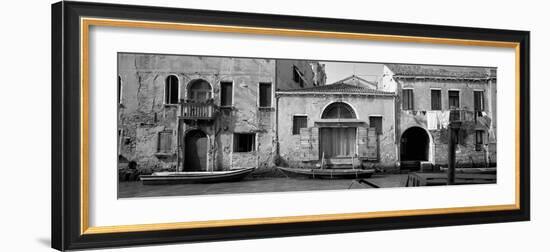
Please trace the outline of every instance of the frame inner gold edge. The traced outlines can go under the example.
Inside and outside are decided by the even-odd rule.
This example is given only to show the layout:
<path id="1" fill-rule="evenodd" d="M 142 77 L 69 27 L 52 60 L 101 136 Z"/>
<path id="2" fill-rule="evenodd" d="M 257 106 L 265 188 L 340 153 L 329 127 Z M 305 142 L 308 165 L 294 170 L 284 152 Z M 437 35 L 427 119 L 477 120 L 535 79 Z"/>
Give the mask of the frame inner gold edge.
<path id="1" fill-rule="evenodd" d="M 520 113 L 519 106 L 520 98 L 519 94 L 520 80 L 519 76 L 520 72 L 519 63 L 520 56 L 519 43 L 511 42 L 441 38 L 391 35 L 332 32 L 309 30 L 300 30 L 236 26 L 212 25 L 184 23 L 174 23 L 81 17 L 80 21 L 81 33 L 81 46 L 80 50 L 81 62 L 81 156 L 81 234 L 93 234 L 127 232 L 150 231 L 198 228 L 235 226 L 240 225 L 279 224 L 284 223 L 341 220 L 423 215 L 443 214 L 508 210 L 515 210 L 520 209 L 519 150 L 520 138 L 519 117 Z M 89 227 L 89 162 L 88 136 L 89 86 L 89 63 L 88 59 L 89 49 L 89 29 L 91 25 L 100 26 L 139 28 L 195 31 L 287 36 L 330 38 L 369 40 L 392 42 L 407 42 L 473 46 L 481 46 L 515 48 L 516 58 L 516 171 L 515 204 L 507 205 L 497 205 L 407 210 L 330 214 L 255 218 L 197 221 L 165 223 Z"/>

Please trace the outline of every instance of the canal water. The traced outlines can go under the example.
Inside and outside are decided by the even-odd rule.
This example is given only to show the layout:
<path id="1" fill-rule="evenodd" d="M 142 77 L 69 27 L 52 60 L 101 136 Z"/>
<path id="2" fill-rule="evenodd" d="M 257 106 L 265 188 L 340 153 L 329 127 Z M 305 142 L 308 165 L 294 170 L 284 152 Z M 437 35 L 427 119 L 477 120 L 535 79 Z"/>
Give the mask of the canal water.
<path id="1" fill-rule="evenodd" d="M 318 179 L 296 178 L 291 177 L 287 178 L 276 177 L 278 178 L 245 178 L 243 181 L 206 184 L 186 184 L 164 185 L 143 185 L 140 181 L 128 182 L 119 182 L 118 187 L 118 198 L 144 197 L 167 196 L 203 195 L 220 194 L 231 194 L 250 193 L 273 192 L 304 191 L 323 190 L 341 190 L 362 189 L 375 188 L 373 187 L 354 179 Z M 367 180 L 383 187 L 398 187 L 403 186 L 403 181 L 406 181 L 406 176 L 400 175 L 392 175 L 388 176 L 375 176 Z"/>

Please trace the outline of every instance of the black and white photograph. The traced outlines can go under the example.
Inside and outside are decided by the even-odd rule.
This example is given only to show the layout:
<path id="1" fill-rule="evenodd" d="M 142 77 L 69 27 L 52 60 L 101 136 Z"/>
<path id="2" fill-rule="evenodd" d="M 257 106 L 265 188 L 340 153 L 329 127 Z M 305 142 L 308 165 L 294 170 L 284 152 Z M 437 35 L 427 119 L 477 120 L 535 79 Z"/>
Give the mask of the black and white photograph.
<path id="1" fill-rule="evenodd" d="M 119 51 L 117 64 L 118 154 L 118 198 L 283 192 L 296 191 L 370 189 L 449 185 L 496 184 L 497 164 L 497 112 L 497 68 L 489 66 L 463 66 L 331 61 L 300 59 L 247 58 L 227 56 L 152 54 Z"/>

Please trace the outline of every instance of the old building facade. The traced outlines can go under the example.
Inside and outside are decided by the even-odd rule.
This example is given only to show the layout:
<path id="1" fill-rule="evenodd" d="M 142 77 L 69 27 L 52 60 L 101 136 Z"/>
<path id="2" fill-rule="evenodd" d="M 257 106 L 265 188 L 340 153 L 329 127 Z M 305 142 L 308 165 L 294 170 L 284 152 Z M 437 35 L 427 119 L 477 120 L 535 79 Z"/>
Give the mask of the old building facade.
<path id="1" fill-rule="evenodd" d="M 457 163 L 459 167 L 480 167 L 495 166 L 496 160 L 496 69 L 385 64 L 378 80 L 374 82 L 353 75 L 331 84 L 326 83 L 325 65 L 317 61 L 143 54 L 118 53 L 118 142 L 119 166 L 134 162 L 138 169 L 182 171 L 213 171 L 251 167 L 268 168 L 276 166 L 306 167 L 356 168 L 375 167 L 385 170 L 400 169 L 418 169 L 422 164 L 434 167 L 447 165 L 448 124 L 457 118 L 462 122 L 457 149 Z"/>
<path id="2" fill-rule="evenodd" d="M 279 119 L 277 129 L 280 148 L 279 155 L 282 165 L 297 167 L 319 166 L 320 162 L 330 168 L 387 167 L 394 167 L 396 158 L 394 113 L 395 93 L 377 90 L 361 85 L 347 83 L 351 78 L 347 78 L 341 81 L 329 85 L 307 88 L 281 91 L 277 91 L 277 115 Z"/>
<path id="3" fill-rule="evenodd" d="M 285 88 L 309 87 L 322 84 L 323 78 L 312 66 L 323 67 L 313 62 L 300 65 L 293 61 L 279 61 L 264 59 L 236 58 L 120 53 L 118 57 L 118 88 L 119 98 L 118 113 L 119 155 L 120 163 L 135 161 L 138 167 L 153 170 L 207 171 L 246 167 L 272 167 L 276 151 L 275 112 L 276 69 L 290 69 L 288 77 L 280 75 L 279 82 Z M 297 73 L 299 78 L 295 79 Z"/>
<path id="4" fill-rule="evenodd" d="M 380 89 L 388 91 L 396 91 L 398 99 L 395 104 L 397 132 L 399 159 L 402 167 L 411 166 L 419 166 L 418 162 L 424 162 L 437 166 L 447 166 L 448 160 L 448 153 L 449 123 L 455 120 L 461 122 L 457 142 L 456 161 L 458 167 L 487 167 L 496 165 L 496 69 L 492 68 L 470 67 L 455 67 L 419 65 L 385 64 Z"/>

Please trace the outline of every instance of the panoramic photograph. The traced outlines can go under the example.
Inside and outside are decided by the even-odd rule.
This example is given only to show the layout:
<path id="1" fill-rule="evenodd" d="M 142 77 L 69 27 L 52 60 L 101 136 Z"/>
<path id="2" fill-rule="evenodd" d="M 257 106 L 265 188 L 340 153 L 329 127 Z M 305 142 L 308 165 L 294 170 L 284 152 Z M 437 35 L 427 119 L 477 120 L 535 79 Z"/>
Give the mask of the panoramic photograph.
<path id="1" fill-rule="evenodd" d="M 118 56 L 117 82 L 118 198 L 282 192 L 298 191 L 375 189 L 382 188 L 482 184 L 496 184 L 497 164 L 497 127 L 496 123 L 497 107 L 497 69 L 492 67 L 325 61 L 302 59 L 280 59 L 132 53 L 120 52 Z"/>

